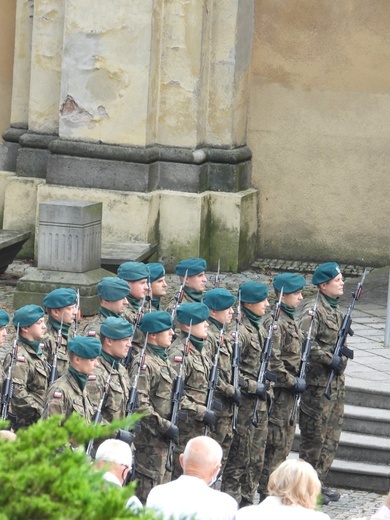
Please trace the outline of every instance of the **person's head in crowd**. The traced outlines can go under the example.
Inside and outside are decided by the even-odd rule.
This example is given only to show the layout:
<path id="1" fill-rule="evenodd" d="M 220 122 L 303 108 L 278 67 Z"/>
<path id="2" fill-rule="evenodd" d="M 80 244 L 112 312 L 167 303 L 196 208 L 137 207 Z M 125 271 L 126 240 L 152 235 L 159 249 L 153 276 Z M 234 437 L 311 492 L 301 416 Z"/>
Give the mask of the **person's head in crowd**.
<path id="1" fill-rule="evenodd" d="M 239 287 L 239 293 L 241 301 L 241 306 L 245 313 L 245 309 L 250 316 L 260 317 L 264 316 L 269 305 L 268 296 L 269 292 L 266 284 L 255 281 L 248 281 L 243 283 Z"/>
<path id="2" fill-rule="evenodd" d="M 149 283 L 148 282 L 150 275 L 149 269 L 147 265 L 141 262 L 128 261 L 121 264 L 118 268 L 117 273 L 118 277 L 126 281 L 130 288 L 130 294 L 128 298 L 130 299 L 140 300 L 147 296 Z"/>
<path id="3" fill-rule="evenodd" d="M 139 327 L 144 334 L 148 334 L 148 344 L 165 349 L 171 345 L 174 332 L 173 329 L 173 321 L 171 316 L 168 312 L 162 311 L 157 311 L 155 312 L 147 313 L 141 319 Z"/>
<path id="4" fill-rule="evenodd" d="M 75 290 L 70 288 L 58 288 L 47 294 L 43 300 L 43 305 L 49 317 L 49 320 L 52 319 L 59 323 L 62 323 L 66 325 L 70 325 L 74 322 L 76 315 L 77 294 Z"/>
<path id="5" fill-rule="evenodd" d="M 302 290 L 306 283 L 305 278 L 299 274 L 287 273 L 283 273 L 276 276 L 273 281 L 273 285 L 277 299 L 279 299 L 281 291 L 283 288 L 282 304 L 286 306 L 286 308 L 296 309 L 302 300 L 303 298 L 302 294 Z"/>
<path id="6" fill-rule="evenodd" d="M 128 305 L 127 297 L 130 293 L 130 288 L 127 282 L 118 277 L 105 277 L 97 284 L 97 291 L 101 307 L 119 315 L 124 312 Z"/>
<path id="7" fill-rule="evenodd" d="M 311 465 L 301 459 L 288 459 L 278 466 L 278 467 L 270 476 L 268 484 L 268 489 L 269 495 L 279 497 L 283 505 L 301 506 L 305 508 L 312 509 L 316 507 L 318 497 L 321 491 L 321 484 L 319 479 L 317 473 Z"/>
<path id="8" fill-rule="evenodd" d="M 312 283 L 318 287 L 321 293 L 330 298 L 337 299 L 343 294 L 344 280 L 339 265 L 334 262 L 327 262 L 319 265 L 314 271 L 312 279 Z"/>
<path id="9" fill-rule="evenodd" d="M 132 468 L 133 461 L 131 448 L 128 443 L 117 439 L 108 439 L 101 443 L 97 450 L 95 459 L 96 463 L 96 468 L 110 473 L 115 476 L 118 481 L 118 485 L 123 486 L 126 481 L 128 475 Z"/>
<path id="10" fill-rule="evenodd" d="M 227 325 L 231 323 L 234 312 L 233 305 L 236 301 L 236 297 L 227 290 L 223 288 L 215 288 L 206 292 L 203 299 L 203 303 L 210 309 L 210 318 L 218 323 Z"/>
<path id="11" fill-rule="evenodd" d="M 46 330 L 46 326 L 44 316 L 45 313 L 42 307 L 32 304 L 24 306 L 15 311 L 13 318 L 13 324 L 15 328 L 19 327 L 19 335 L 30 342 L 39 341 L 43 338 Z"/>
<path id="12" fill-rule="evenodd" d="M 180 463 L 183 469 L 183 474 L 185 475 L 198 477 L 203 480 L 209 485 L 216 481 L 220 470 L 223 453 L 221 446 L 214 440 L 206 436 L 198 436 L 188 441 L 184 451 L 179 457 Z"/>
<path id="13" fill-rule="evenodd" d="M 16 440 L 17 438 L 16 434 L 12 431 L 6 430 L 0 430 L 0 442 L 4 440 L 5 441 L 10 441 L 12 442 Z"/>
<path id="14" fill-rule="evenodd" d="M 8 313 L 4 310 L 0 308 L 0 347 L 4 346 L 6 337 L 7 337 L 7 326 L 10 320 Z"/>
<path id="15" fill-rule="evenodd" d="M 191 336 L 203 340 L 207 338 L 207 332 L 209 328 L 209 325 L 207 321 L 210 315 L 209 308 L 203 303 L 194 302 L 182 304 L 178 307 L 176 317 L 179 327 L 184 333 L 188 334 L 191 326 Z"/>
<path id="16" fill-rule="evenodd" d="M 150 281 L 151 285 L 152 299 L 158 299 L 162 297 L 166 296 L 167 292 L 166 289 L 168 285 L 165 279 L 165 269 L 162 263 L 149 263 L 148 266 L 150 273 Z"/>
<path id="17" fill-rule="evenodd" d="M 101 354 L 101 343 L 97 338 L 86 336 L 76 336 L 71 339 L 68 344 L 68 351 L 70 366 L 80 374 L 87 375 L 87 376 L 92 374 L 98 365 L 97 357 Z"/>
<path id="18" fill-rule="evenodd" d="M 187 272 L 186 290 L 188 293 L 188 288 L 196 293 L 202 293 L 204 289 L 207 282 L 206 273 L 207 265 L 206 261 L 202 258 L 191 258 L 182 260 L 176 265 L 175 270 L 176 274 L 179 275 L 180 280 L 182 283 Z"/>
<path id="19" fill-rule="evenodd" d="M 100 340 L 102 344 L 102 349 L 103 351 L 117 360 L 123 359 L 127 354 L 131 346 L 131 339 L 134 333 L 134 326 L 126 320 L 120 317 L 108 317 L 101 323 L 100 334 Z"/>

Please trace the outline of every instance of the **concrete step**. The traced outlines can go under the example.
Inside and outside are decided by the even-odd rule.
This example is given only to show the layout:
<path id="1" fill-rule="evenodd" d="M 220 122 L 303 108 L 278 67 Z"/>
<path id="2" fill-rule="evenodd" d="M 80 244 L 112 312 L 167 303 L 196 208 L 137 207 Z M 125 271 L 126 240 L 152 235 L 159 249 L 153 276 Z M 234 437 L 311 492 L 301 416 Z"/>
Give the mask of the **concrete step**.
<path id="1" fill-rule="evenodd" d="M 356 386 L 349 384 L 346 388 L 346 404 L 372 408 L 377 408 L 383 410 L 390 410 L 390 390 L 387 388 L 375 388 Z"/>
<path id="2" fill-rule="evenodd" d="M 341 459 L 358 462 L 363 462 L 373 464 L 386 464 L 390 465 L 390 438 L 381 436 L 359 434 L 346 431 L 343 431 L 341 435 L 339 446 L 337 452 L 337 459 Z M 299 439 L 300 435 L 296 434 L 294 441 L 293 448 L 294 451 L 299 451 Z"/>
<path id="3" fill-rule="evenodd" d="M 118 266 L 123 263 L 128 261 L 147 262 L 157 251 L 157 244 L 153 244 L 136 242 L 122 242 L 104 241 L 102 243 L 101 260 L 101 264 L 103 268 L 115 273 L 116 273 Z"/>
<path id="4" fill-rule="evenodd" d="M 21 249 L 24 243 L 29 239 L 31 235 L 31 231 L 29 231 L 0 230 L 0 274 L 6 271 L 7 267 L 12 263 L 14 259 Z"/>
<path id="5" fill-rule="evenodd" d="M 383 436 L 387 437 L 390 431 L 390 410 L 384 409 L 381 410 L 373 408 L 350 405 L 346 405 L 345 408 L 343 430 L 346 431 L 369 435 Z"/>

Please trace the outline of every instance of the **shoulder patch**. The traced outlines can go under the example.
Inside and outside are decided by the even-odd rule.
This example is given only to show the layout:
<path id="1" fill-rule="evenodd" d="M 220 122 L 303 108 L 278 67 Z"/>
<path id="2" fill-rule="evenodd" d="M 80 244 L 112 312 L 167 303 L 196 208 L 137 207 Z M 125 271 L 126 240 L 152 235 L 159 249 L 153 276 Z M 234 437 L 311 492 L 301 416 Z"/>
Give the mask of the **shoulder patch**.
<path id="1" fill-rule="evenodd" d="M 62 392 L 54 392 L 53 397 L 56 398 L 62 398 Z"/>
<path id="2" fill-rule="evenodd" d="M 43 349 L 45 348 L 45 344 L 41 342 L 39 345 L 40 348 Z"/>
<path id="3" fill-rule="evenodd" d="M 183 356 L 175 356 L 174 358 L 174 362 L 181 363 L 183 358 L 181 357 Z"/>
<path id="4" fill-rule="evenodd" d="M 25 362 L 25 357 L 21 355 L 19 356 L 18 354 L 17 359 L 17 361 L 20 362 Z"/>
<path id="5" fill-rule="evenodd" d="M 96 376 L 95 374 L 92 374 L 88 376 L 88 381 L 95 381 L 97 377 Z"/>
<path id="6" fill-rule="evenodd" d="M 141 366 L 141 370 L 144 371 L 146 371 L 147 367 L 147 364 L 145 363 Z"/>
<path id="7" fill-rule="evenodd" d="M 96 337 L 96 331 L 92 330 L 89 330 L 87 336 L 90 337 Z"/>

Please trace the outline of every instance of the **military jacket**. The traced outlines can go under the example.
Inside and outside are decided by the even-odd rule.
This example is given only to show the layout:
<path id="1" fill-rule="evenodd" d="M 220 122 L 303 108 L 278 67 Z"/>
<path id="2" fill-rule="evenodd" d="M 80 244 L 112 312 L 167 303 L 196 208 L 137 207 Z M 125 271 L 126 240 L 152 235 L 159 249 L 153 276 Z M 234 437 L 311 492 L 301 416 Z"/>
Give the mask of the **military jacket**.
<path id="1" fill-rule="evenodd" d="M 195 411 L 197 420 L 203 420 L 204 414 L 206 410 L 209 377 L 211 362 L 206 353 L 204 347 L 200 353 L 190 342 L 188 354 L 185 359 L 183 374 L 184 391 L 185 395 L 188 399 L 188 409 Z M 180 331 L 179 335 L 168 349 L 168 356 L 176 372 L 179 373 L 181 363 L 187 334 Z"/>
<path id="2" fill-rule="evenodd" d="M 17 416 L 17 427 L 26 427 L 35 422 L 40 418 L 42 414 L 44 401 L 48 384 L 48 369 L 44 353 L 40 358 L 31 347 L 19 340 L 18 345 L 17 358 L 12 372 L 13 392 L 10 412 Z M 7 355 L 5 359 L 4 366 L 6 372 L 11 361 L 11 356 Z"/>
<path id="3" fill-rule="evenodd" d="M 74 411 L 86 419 L 86 423 L 91 423 L 94 411 L 93 406 L 87 394 L 87 389 L 81 390 L 78 384 L 69 371 L 68 371 L 53 383 L 49 388 L 45 402 L 43 413 L 43 420 L 55 414 L 64 415 L 66 420 Z"/>
<path id="4" fill-rule="evenodd" d="M 53 362 L 53 358 L 57 347 L 58 339 L 58 333 L 48 320 L 46 323 L 46 331 L 44 336 L 41 342 L 45 345 L 44 352 L 46 357 L 47 363 L 51 366 Z M 69 330 L 69 335 L 67 340 L 62 336 L 60 345 L 58 349 L 57 362 L 57 367 L 58 377 L 59 377 L 66 373 L 69 365 L 69 360 L 67 348 L 68 340 L 73 336 L 74 332 L 74 328 L 72 326 Z"/>
<path id="5" fill-rule="evenodd" d="M 107 379 L 111 372 L 108 392 L 104 401 L 102 411 L 102 416 L 106 421 L 111 422 L 116 419 L 123 419 L 126 415 L 126 408 L 129 397 L 130 380 L 126 369 L 120 363 L 117 369 L 111 369 L 111 364 L 102 356 L 98 356 L 99 365 L 95 370 L 94 374 L 89 377 L 86 388 L 87 388 L 88 395 L 96 411 L 102 397 Z"/>
<path id="6" fill-rule="evenodd" d="M 182 300 L 179 305 L 183 304 L 184 303 L 193 303 L 198 302 L 198 301 L 194 299 L 188 294 L 184 291 L 183 290 L 183 295 Z M 176 299 L 174 296 L 169 302 L 165 310 L 171 314 L 172 314 L 173 311 L 176 305 Z"/>
<path id="7" fill-rule="evenodd" d="M 298 323 L 287 315 L 282 309 L 280 315 L 273 333 L 273 370 L 277 377 L 275 388 L 281 387 L 289 389 L 294 388 L 295 382 L 295 378 L 299 372 L 303 335 L 299 328 Z M 272 323 L 273 316 L 268 313 L 263 322 L 264 327 L 267 331 Z"/>
<path id="8" fill-rule="evenodd" d="M 100 339 L 100 328 L 103 321 L 104 321 L 105 317 L 99 313 L 98 315 L 97 315 L 88 323 L 87 324 L 83 330 L 83 336 L 93 336 L 97 338 L 98 339 Z"/>
<path id="9" fill-rule="evenodd" d="M 122 316 L 134 326 L 136 322 L 138 312 L 133 306 L 130 301 L 129 304 Z M 137 327 L 134 334 L 132 342 L 132 346 L 140 348 L 144 347 L 145 336 L 143 332 Z M 143 309 L 141 316 L 147 312 L 146 304 Z"/>
<path id="10" fill-rule="evenodd" d="M 330 373 L 329 366 L 332 360 L 334 348 L 336 344 L 339 331 L 341 327 L 343 318 L 341 311 L 337 308 L 332 308 L 328 301 L 320 292 L 318 298 L 316 312 L 314 317 L 311 335 L 311 351 L 306 374 L 308 384 L 319 386 L 326 386 Z M 299 323 L 305 337 L 310 327 L 311 317 L 308 313 L 313 309 L 315 299 L 313 298 L 304 303 L 300 317 Z M 346 359 L 343 355 L 344 364 L 346 365 Z M 344 378 L 344 374 L 338 377 Z"/>

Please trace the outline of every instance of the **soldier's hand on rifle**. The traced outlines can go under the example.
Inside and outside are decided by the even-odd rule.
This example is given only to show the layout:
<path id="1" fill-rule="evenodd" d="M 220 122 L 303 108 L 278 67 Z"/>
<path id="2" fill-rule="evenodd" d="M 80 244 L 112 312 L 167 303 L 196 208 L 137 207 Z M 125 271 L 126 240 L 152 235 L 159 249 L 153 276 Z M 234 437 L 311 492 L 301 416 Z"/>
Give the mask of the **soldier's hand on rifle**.
<path id="1" fill-rule="evenodd" d="M 296 377 L 295 380 L 294 386 L 293 388 L 295 393 L 302 393 L 306 390 L 307 386 L 305 379 L 300 377 Z"/>
<path id="2" fill-rule="evenodd" d="M 178 443 L 179 439 L 179 429 L 176 425 L 172 424 L 168 427 L 170 428 L 165 432 L 165 436 L 176 443 Z"/>
<path id="3" fill-rule="evenodd" d="M 330 368 L 333 369 L 336 374 L 336 375 L 340 375 L 343 373 L 344 369 L 344 365 L 341 357 L 337 355 L 334 354 L 332 360 L 330 364 Z"/>
<path id="4" fill-rule="evenodd" d="M 212 431 L 214 431 L 217 423 L 217 419 L 215 413 L 211 410 L 206 410 L 203 420 L 205 424 L 205 425 L 209 426 Z"/>
<path id="5" fill-rule="evenodd" d="M 267 386 L 261 383 L 257 383 L 255 393 L 258 398 L 264 401 L 266 400 L 267 394 Z"/>
<path id="6" fill-rule="evenodd" d="M 121 429 L 119 429 L 116 434 L 116 439 L 120 440 L 127 443 L 127 444 L 131 445 L 133 441 L 134 436 L 133 433 L 127 430 Z"/>
<path id="7" fill-rule="evenodd" d="M 241 404 L 241 392 L 239 388 L 238 388 L 234 390 L 234 393 L 232 397 L 233 402 L 238 406 L 242 405 Z"/>

